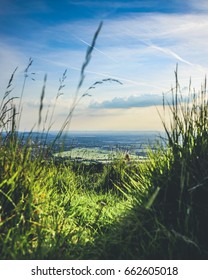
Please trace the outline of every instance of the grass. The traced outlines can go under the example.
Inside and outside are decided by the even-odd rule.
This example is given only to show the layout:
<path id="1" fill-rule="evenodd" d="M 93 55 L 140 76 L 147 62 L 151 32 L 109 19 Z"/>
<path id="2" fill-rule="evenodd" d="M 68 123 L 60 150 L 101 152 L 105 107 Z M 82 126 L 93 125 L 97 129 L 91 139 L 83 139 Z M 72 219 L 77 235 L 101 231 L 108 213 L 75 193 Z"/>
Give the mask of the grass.
<path id="1" fill-rule="evenodd" d="M 147 160 L 139 162 L 134 160 L 128 165 L 122 156 L 106 164 L 97 165 L 72 162 L 67 160 L 57 161 L 55 157 L 48 157 L 44 144 L 40 147 L 36 142 L 31 146 L 31 134 L 25 139 L 19 137 L 18 130 L 21 119 L 21 110 L 24 91 L 29 69 L 32 65 L 31 58 L 26 69 L 20 99 L 12 95 L 12 83 L 16 70 L 12 74 L 0 105 L 0 243 L 1 259 L 208 259 L 208 230 L 206 224 L 208 217 L 208 124 L 207 120 L 208 112 L 206 81 L 198 93 L 189 89 L 189 93 L 185 98 L 181 96 L 178 78 L 178 71 L 175 72 L 176 86 L 172 90 L 172 102 L 164 100 L 164 115 L 160 117 L 166 133 L 165 146 L 161 141 L 154 150 L 149 149 Z M 79 92 L 85 77 L 85 69 L 90 61 L 92 51 L 101 28 L 100 24 L 95 34 L 91 46 L 87 51 L 80 75 L 80 81 L 75 94 L 74 101 L 55 141 L 59 140 L 65 129 L 69 126 L 74 111 L 80 99 L 88 95 L 88 91 L 80 96 Z M 39 133 L 36 140 L 46 143 L 48 134 L 54 121 L 55 105 L 45 118 L 42 116 L 46 82 L 45 75 L 37 121 Z M 56 100 L 60 96 L 66 77 L 66 70 L 61 78 Z M 105 80 L 93 83 L 92 88 Z M 52 153 L 55 142 L 49 148 Z M 167 113 L 171 116 L 166 120 Z M 48 125 L 44 120 L 49 119 Z"/>

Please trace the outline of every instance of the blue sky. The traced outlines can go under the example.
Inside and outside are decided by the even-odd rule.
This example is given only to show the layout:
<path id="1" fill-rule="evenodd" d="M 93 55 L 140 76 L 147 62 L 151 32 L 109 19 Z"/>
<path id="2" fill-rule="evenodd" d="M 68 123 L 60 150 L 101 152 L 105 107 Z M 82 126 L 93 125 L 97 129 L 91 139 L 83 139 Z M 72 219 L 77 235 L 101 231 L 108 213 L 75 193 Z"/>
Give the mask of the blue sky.
<path id="1" fill-rule="evenodd" d="M 177 62 L 179 67 L 179 81 L 184 94 L 191 76 L 193 88 L 199 89 L 208 69 L 208 2 L 204 0 L 140 0 L 128 1 L 56 0 L 0 0 L 0 86 L 2 96 L 13 70 L 18 66 L 18 70 L 13 83 L 13 95 L 20 96 L 26 66 L 30 57 L 34 60 L 29 71 L 30 75 L 27 81 L 23 101 L 23 109 L 20 130 L 26 130 L 31 129 L 37 121 L 40 96 L 45 73 L 47 73 L 47 79 L 46 94 L 44 100 L 44 113 L 56 103 L 53 130 L 58 129 L 65 118 L 72 103 L 86 51 L 100 22 L 104 21 L 94 49 L 90 63 L 86 69 L 86 76 L 80 94 L 81 96 L 95 82 L 110 78 L 119 80 L 122 84 L 114 82 L 106 82 L 99 84 L 89 92 L 91 96 L 82 98 L 75 112 L 71 125 L 71 129 L 76 130 L 160 130 L 162 126 L 156 108 L 160 111 L 162 100 L 162 94 L 168 92 L 174 84 L 174 72 Z M 67 76 L 63 93 L 56 101 L 56 96 L 59 85 L 59 80 L 67 68 Z"/>

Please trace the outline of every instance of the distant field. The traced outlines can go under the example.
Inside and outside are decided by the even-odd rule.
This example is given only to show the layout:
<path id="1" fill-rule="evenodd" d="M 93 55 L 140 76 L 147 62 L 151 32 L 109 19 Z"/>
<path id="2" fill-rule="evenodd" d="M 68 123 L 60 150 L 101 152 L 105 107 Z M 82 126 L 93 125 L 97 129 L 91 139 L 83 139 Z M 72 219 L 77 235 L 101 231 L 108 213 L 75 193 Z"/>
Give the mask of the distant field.
<path id="1" fill-rule="evenodd" d="M 125 155 L 127 155 L 123 152 L 117 151 L 110 151 L 99 148 L 74 148 L 74 149 L 55 154 L 55 157 L 67 158 L 72 160 L 85 161 L 107 162 L 111 162 L 112 160 L 119 159 L 125 159 Z M 144 158 L 131 153 L 129 154 L 130 160 L 139 160 Z"/>

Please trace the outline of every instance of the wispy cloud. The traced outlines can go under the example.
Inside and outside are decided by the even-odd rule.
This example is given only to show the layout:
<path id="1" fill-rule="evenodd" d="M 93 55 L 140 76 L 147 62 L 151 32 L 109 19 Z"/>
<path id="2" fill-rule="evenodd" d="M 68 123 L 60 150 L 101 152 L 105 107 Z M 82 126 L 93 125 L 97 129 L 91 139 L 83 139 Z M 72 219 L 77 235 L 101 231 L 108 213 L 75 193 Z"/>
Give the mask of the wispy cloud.
<path id="1" fill-rule="evenodd" d="M 1 71 L 0 80 L 1 89 L 5 89 L 6 86 L 9 80 L 12 73 L 17 66 L 18 68 L 18 70 L 15 75 L 14 78 L 16 81 L 16 78 L 19 74 L 26 66 L 27 61 L 28 61 L 20 51 L 13 47 L 7 44 L 1 42 L 0 45 L 0 67 Z"/>
<path id="2" fill-rule="evenodd" d="M 208 10 L 208 4 L 207 0 L 189 0 L 188 2 L 187 0 L 187 5 L 190 9 L 191 7 L 192 12 L 194 9 L 194 11 L 207 12 Z"/>
<path id="3" fill-rule="evenodd" d="M 89 7 L 89 6 L 94 7 L 117 8 L 115 9 L 122 8 L 120 9 L 137 8 L 142 8 L 155 6 L 160 1 L 156 0 L 144 0 L 140 1 L 136 0 L 130 1 L 107 1 L 109 0 L 98 1 L 86 0 L 88 1 L 78 0 L 70 0 L 69 3 L 75 5 Z"/>
<path id="4" fill-rule="evenodd" d="M 117 97 L 111 100 L 107 100 L 100 103 L 92 103 L 90 106 L 90 108 L 103 109 L 125 109 L 141 107 L 148 107 L 152 106 L 161 105 L 163 104 L 163 100 L 162 95 L 158 95 L 144 94 L 146 95 L 134 96 L 130 96 L 127 98 L 119 98 Z"/>

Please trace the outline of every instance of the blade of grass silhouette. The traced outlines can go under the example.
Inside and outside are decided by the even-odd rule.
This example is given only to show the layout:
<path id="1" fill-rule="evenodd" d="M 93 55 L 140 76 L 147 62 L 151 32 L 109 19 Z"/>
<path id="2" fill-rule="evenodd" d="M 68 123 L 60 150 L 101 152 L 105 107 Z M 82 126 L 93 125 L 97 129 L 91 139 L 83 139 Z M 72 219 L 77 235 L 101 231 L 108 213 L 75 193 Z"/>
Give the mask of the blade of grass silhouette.
<path id="1" fill-rule="evenodd" d="M 17 129 L 18 131 L 19 127 L 21 119 L 22 107 L 21 109 L 22 105 L 23 96 L 25 89 L 25 87 L 28 76 L 28 71 L 31 66 L 33 62 L 32 58 L 29 58 L 29 61 L 27 66 L 25 70 L 24 71 L 24 79 L 21 92 L 20 97 L 19 103 L 18 107 L 19 117 L 17 121 L 17 125 L 18 125 Z"/>
<path id="2" fill-rule="evenodd" d="M 2 130 L 9 131 L 10 129 L 9 124 L 11 119 L 13 119 L 12 111 L 13 113 L 14 111 L 14 102 L 13 104 L 14 99 L 16 99 L 19 97 L 15 97 L 11 96 L 12 88 L 11 89 L 13 78 L 14 80 L 14 76 L 18 68 L 19 67 L 16 67 L 11 76 L 9 81 L 5 92 L 3 97 L 1 101 L 0 108 L 0 129 Z M 17 114 L 15 109 L 15 111 L 15 117 Z"/>
<path id="3" fill-rule="evenodd" d="M 93 37 L 92 43 L 91 44 L 88 48 L 86 52 L 84 64 L 83 62 L 80 74 L 80 78 L 75 94 L 72 105 L 71 106 L 68 114 L 59 132 L 55 141 L 59 138 L 60 138 L 64 130 L 68 131 L 69 126 L 71 122 L 72 116 L 77 104 L 77 100 L 79 99 L 79 92 L 81 88 L 85 78 L 85 70 L 91 60 L 92 52 L 95 46 L 97 38 L 99 34 L 103 24 L 101 21 Z"/>
<path id="4" fill-rule="evenodd" d="M 102 27 L 102 23 L 103 25 L 102 21 L 99 25 L 99 26 L 96 32 L 95 33 L 93 38 L 92 43 L 88 48 L 86 53 L 85 60 L 83 64 L 81 69 L 80 80 L 78 85 L 76 94 L 78 94 L 79 91 L 83 83 L 85 76 L 84 71 L 85 73 L 85 69 L 89 63 L 91 59 L 92 52 L 95 46 L 96 41 L 99 33 Z"/>
<path id="5" fill-rule="evenodd" d="M 49 132 L 53 124 L 53 119 L 55 110 L 57 103 L 58 98 L 62 95 L 63 95 L 62 89 L 66 86 L 65 85 L 64 83 L 67 77 L 67 69 L 65 69 L 65 70 L 62 75 L 62 76 L 59 80 L 59 86 L 55 100 L 52 110 L 52 112 L 50 118 L 48 127 L 48 131 L 47 133 Z"/>
<path id="6" fill-rule="evenodd" d="M 94 48 L 95 50 L 103 55 L 109 59 L 115 62 L 119 62 L 117 60 L 112 57 L 108 55 L 102 51 L 95 47 Z M 80 41 L 88 46 L 89 46 L 91 45 L 84 40 L 74 35 L 74 37 Z"/>
<path id="7" fill-rule="evenodd" d="M 45 94 L 46 83 L 47 79 L 47 75 L 45 74 L 44 78 L 44 82 L 41 95 L 40 100 L 39 115 L 38 126 L 40 126 L 42 118 L 41 115 L 43 107 L 43 101 Z"/>
<path id="8" fill-rule="evenodd" d="M 10 88 L 12 84 L 12 82 L 14 78 L 14 76 L 18 68 L 19 67 L 16 67 L 11 76 L 7 86 L 7 89 L 2 100 L 2 104 L 3 102 L 11 92 L 13 90 L 11 89 Z M 0 107 L 1 109 L 1 105 Z"/>

